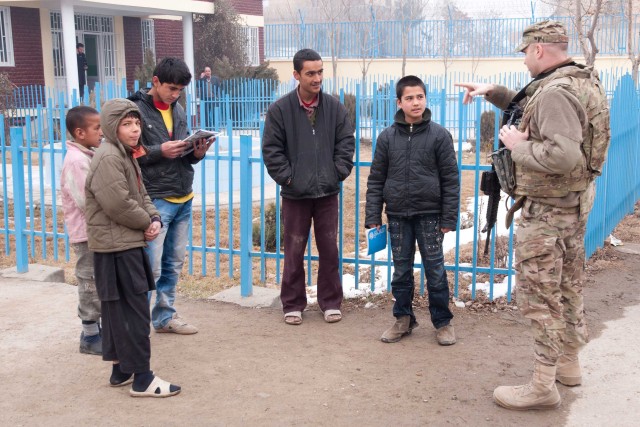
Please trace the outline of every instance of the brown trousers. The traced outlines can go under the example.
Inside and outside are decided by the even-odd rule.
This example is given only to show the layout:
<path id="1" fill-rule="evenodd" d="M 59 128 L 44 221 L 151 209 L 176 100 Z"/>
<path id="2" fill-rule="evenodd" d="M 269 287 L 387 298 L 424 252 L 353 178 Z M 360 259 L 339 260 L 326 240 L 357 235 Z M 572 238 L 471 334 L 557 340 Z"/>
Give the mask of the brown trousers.
<path id="1" fill-rule="evenodd" d="M 322 311 L 340 308 L 343 297 L 341 280 L 338 269 L 338 250 L 337 243 L 338 221 L 338 196 L 334 195 L 315 199 L 283 199 L 282 204 L 284 232 L 284 267 L 281 291 L 281 297 L 284 313 L 295 311 L 303 311 L 307 304 L 305 285 L 304 257 L 312 221 L 314 226 L 314 233 L 319 259 L 317 286 L 318 304 Z"/>

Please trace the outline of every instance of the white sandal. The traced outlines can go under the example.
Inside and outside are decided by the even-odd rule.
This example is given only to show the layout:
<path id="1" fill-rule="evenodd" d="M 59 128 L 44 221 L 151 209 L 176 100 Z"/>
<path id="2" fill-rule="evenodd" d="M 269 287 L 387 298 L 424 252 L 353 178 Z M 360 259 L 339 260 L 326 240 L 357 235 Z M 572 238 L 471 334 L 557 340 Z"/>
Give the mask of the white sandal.
<path id="1" fill-rule="evenodd" d="M 181 389 L 179 388 L 172 392 L 170 388 L 171 384 L 170 383 L 161 379 L 156 375 L 153 380 L 146 390 L 142 392 L 133 391 L 133 387 L 130 391 L 130 395 L 134 397 L 153 397 L 162 398 L 172 396 L 180 393 Z"/>
<path id="2" fill-rule="evenodd" d="M 286 324 L 291 325 L 298 325 L 302 324 L 302 312 L 300 311 L 292 311 L 294 312 L 289 312 L 284 314 L 284 320 Z"/>
<path id="3" fill-rule="evenodd" d="M 342 315 L 340 310 L 338 309 L 330 309 L 323 312 L 325 322 L 330 323 L 334 323 L 338 322 L 342 320 Z"/>

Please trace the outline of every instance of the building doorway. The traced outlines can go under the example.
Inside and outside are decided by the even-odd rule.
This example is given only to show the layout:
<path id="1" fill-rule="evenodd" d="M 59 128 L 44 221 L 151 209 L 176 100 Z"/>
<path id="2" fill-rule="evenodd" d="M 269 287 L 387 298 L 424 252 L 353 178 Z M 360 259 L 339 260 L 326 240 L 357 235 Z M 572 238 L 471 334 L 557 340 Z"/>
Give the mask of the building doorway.
<path id="1" fill-rule="evenodd" d="M 89 91 L 93 91 L 96 83 L 100 81 L 99 70 L 98 39 L 98 35 L 94 34 L 84 34 L 85 55 L 87 60 L 88 68 L 86 74 L 87 79 L 86 80 Z"/>
<path id="2" fill-rule="evenodd" d="M 83 43 L 88 64 L 87 77 L 87 85 L 91 93 L 98 82 L 103 88 L 110 83 L 116 84 L 116 52 L 115 45 L 114 20 L 113 16 L 106 16 L 82 14 L 75 14 L 75 34 L 77 42 Z M 64 63 L 64 54 L 63 50 L 61 16 L 59 11 L 50 13 L 53 47 L 53 55 L 55 83 L 57 91 L 66 91 L 66 82 L 67 68 Z M 75 72 L 76 64 L 69 68 Z"/>

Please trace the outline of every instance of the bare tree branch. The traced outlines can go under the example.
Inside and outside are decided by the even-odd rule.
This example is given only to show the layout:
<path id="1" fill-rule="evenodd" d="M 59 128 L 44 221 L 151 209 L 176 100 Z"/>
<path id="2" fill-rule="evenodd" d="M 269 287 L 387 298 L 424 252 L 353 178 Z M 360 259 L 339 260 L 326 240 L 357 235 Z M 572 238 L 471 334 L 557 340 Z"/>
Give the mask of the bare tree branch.
<path id="1" fill-rule="evenodd" d="M 640 67 L 640 54 L 633 31 L 634 25 L 633 0 L 628 0 L 626 13 L 627 13 L 627 27 L 628 32 L 627 41 L 627 53 L 632 65 L 632 76 L 636 85 L 638 82 L 638 71 Z"/>

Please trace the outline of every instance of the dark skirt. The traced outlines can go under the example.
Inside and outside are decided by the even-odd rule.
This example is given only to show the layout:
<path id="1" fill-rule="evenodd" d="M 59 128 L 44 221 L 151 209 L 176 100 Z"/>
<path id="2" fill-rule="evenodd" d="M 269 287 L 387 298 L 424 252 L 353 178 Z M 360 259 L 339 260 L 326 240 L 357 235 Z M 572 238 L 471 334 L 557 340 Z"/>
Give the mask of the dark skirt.
<path id="1" fill-rule="evenodd" d="M 119 361 L 121 371 L 125 373 L 142 373 L 150 370 L 150 314 L 147 293 L 155 288 L 153 276 L 148 258 L 143 248 L 137 248 L 124 251 L 111 253 L 94 253 L 96 286 L 101 303 L 102 315 L 103 361 Z"/>

